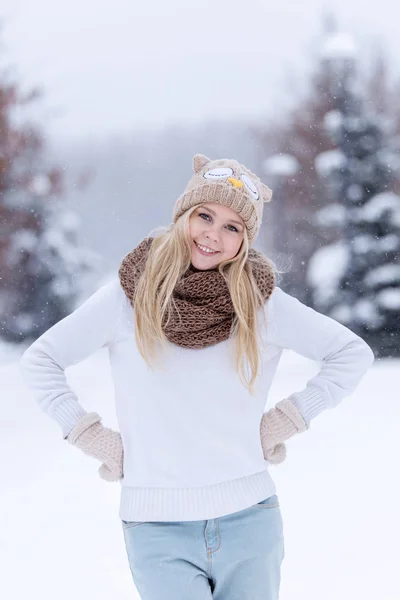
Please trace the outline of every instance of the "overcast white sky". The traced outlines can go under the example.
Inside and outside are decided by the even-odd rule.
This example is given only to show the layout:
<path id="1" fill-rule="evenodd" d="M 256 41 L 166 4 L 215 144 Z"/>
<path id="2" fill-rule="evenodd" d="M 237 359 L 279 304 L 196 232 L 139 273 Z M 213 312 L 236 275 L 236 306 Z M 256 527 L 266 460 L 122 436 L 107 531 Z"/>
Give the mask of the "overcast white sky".
<path id="1" fill-rule="evenodd" d="M 342 26 L 357 37 L 362 48 L 368 38 L 372 42 L 380 41 L 395 65 L 400 64 L 399 5 L 395 0 L 384 0 L 368 3 L 364 0 L 337 0 L 333 3 L 314 0 L 205 0 L 195 3 L 188 0 L 150 0 L 139 2 L 135 0 L 71 0 L 61 3 L 50 0 L 2 0 L 0 14 L 3 18 L 3 62 L 17 65 L 22 82 L 41 85 L 47 94 L 40 113 L 51 136 L 68 138 L 127 130 L 140 126 L 158 126 L 170 121 L 246 115 L 254 116 L 279 111 L 283 101 L 293 93 L 293 84 L 287 85 L 288 74 L 297 77 L 300 84 L 305 69 L 317 47 L 323 11 L 333 6 Z"/>

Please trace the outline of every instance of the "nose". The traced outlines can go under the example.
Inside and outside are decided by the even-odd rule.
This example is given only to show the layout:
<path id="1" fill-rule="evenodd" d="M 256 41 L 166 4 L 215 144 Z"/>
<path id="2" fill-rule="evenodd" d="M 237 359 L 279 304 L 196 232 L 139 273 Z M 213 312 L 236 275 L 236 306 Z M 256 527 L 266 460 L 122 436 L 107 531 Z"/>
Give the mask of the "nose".
<path id="1" fill-rule="evenodd" d="M 212 222 L 213 223 L 207 223 L 207 225 L 204 229 L 204 233 L 205 237 L 206 238 L 215 244 L 218 244 L 219 241 L 219 237 L 218 226 L 216 223 Z"/>
<path id="2" fill-rule="evenodd" d="M 216 231 L 214 230 L 207 230 L 205 233 L 205 237 L 211 241 L 215 243 L 219 242 L 218 241 L 218 235 Z"/>

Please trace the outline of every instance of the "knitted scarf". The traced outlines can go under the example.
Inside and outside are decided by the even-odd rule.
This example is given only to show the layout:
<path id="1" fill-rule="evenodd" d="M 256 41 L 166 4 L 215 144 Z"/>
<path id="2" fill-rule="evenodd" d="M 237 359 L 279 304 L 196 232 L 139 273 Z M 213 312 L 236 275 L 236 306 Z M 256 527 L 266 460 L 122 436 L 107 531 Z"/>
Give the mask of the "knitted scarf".
<path id="1" fill-rule="evenodd" d="M 199 349 L 215 344 L 229 338 L 234 316 L 234 310 L 228 287 L 224 278 L 216 268 L 209 270 L 199 270 L 191 265 L 178 281 L 174 289 L 173 296 L 175 304 L 171 306 L 172 315 L 166 326 L 164 321 L 163 330 L 168 340 L 172 343 L 186 348 Z M 121 286 L 133 307 L 136 287 L 139 279 L 144 269 L 147 257 L 154 238 L 145 238 L 138 246 L 128 253 L 122 261 L 118 272 Z M 254 249 L 249 249 L 249 259 L 255 279 L 265 302 L 270 297 L 275 286 L 275 277 L 273 271 L 261 253 Z M 262 261 L 254 262 L 255 257 Z"/>

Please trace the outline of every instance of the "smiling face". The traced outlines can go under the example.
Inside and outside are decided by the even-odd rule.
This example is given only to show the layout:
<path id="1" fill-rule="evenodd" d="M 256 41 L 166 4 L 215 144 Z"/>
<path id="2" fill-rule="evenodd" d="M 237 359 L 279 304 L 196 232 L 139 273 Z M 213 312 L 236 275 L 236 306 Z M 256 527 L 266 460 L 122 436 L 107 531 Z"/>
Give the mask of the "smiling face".
<path id="1" fill-rule="evenodd" d="M 214 268 L 223 260 L 228 260 L 236 256 L 240 249 L 244 235 L 244 223 L 241 217 L 232 209 L 224 205 L 213 203 L 205 203 L 198 206 L 190 216 L 189 225 L 189 231 L 192 248 L 192 265 L 199 270 L 206 270 Z M 207 253 L 207 249 L 213 251 Z"/>

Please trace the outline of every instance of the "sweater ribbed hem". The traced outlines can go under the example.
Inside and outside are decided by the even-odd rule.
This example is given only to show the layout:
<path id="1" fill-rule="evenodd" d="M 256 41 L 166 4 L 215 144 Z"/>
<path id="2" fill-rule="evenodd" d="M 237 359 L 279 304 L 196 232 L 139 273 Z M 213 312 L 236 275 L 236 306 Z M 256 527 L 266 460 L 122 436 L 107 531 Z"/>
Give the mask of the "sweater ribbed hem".
<path id="1" fill-rule="evenodd" d="M 187 488 L 158 488 L 126 487 L 122 484 L 119 517 L 125 521 L 176 521 L 205 520 L 221 517 L 247 508 L 276 493 L 275 485 L 268 471 L 268 469 L 248 476 L 208 486 Z"/>
<path id="2" fill-rule="evenodd" d="M 307 389 L 293 394 L 288 397 L 298 409 L 305 421 L 308 428 L 310 424 L 310 421 L 327 408 L 326 401 L 318 390 L 314 389 Z"/>
<path id="3" fill-rule="evenodd" d="M 87 413 L 77 401 L 72 398 L 68 398 L 50 410 L 49 415 L 57 421 L 62 430 L 63 438 L 66 438 L 75 426 L 79 419 Z"/>

